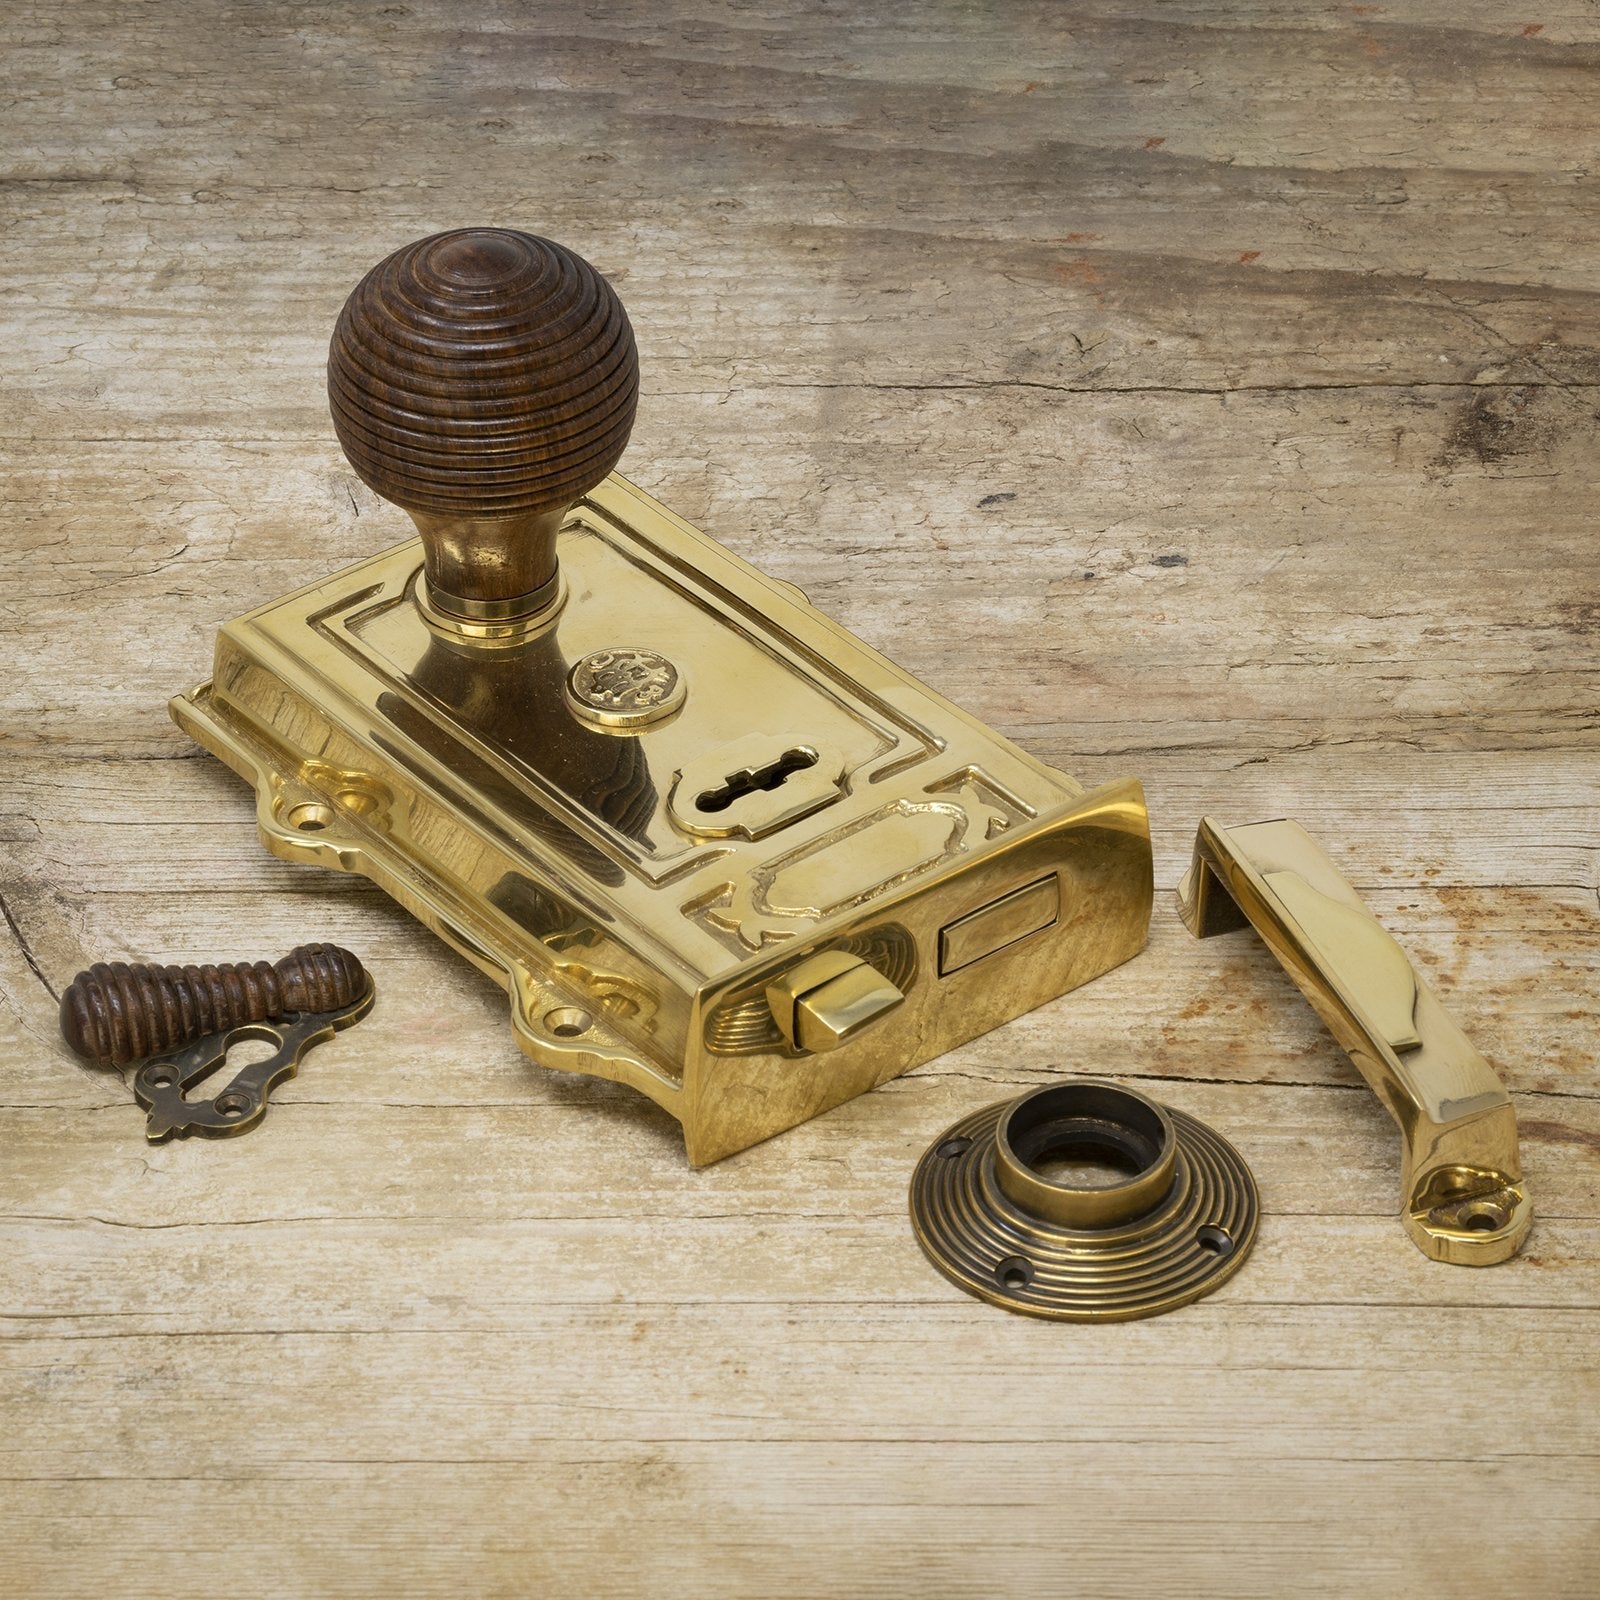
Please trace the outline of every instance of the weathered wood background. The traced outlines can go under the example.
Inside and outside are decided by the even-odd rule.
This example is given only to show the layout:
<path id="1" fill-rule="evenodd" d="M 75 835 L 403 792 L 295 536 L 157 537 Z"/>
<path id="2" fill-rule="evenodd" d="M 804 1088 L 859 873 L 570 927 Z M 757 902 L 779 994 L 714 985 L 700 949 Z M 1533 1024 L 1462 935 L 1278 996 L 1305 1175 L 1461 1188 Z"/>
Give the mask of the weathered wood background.
<path id="1" fill-rule="evenodd" d="M 9 4 L 0 145 L 6 371 L 0 766 L 0 1592 L 21 1597 L 1019 1594 L 1592 1595 L 1600 1552 L 1599 1020 L 1600 558 L 1600 16 L 1590 3 L 1095 2 L 334 4 Z M 544 231 L 582 250 L 620 284 L 640 335 L 646 392 L 625 472 L 999 728 L 1088 782 L 1136 772 L 1150 788 L 1161 889 L 1149 953 L 1114 975 L 792 1134 L 695 1175 L 667 1118 L 611 1086 L 541 1074 L 512 1048 L 503 997 L 366 884 L 275 863 L 256 845 L 247 790 L 168 724 L 165 698 L 206 675 L 216 623 L 403 536 L 407 526 L 346 470 L 324 413 L 324 345 L 343 295 L 375 258 L 423 232 L 483 220 Z M 1110 1329 L 1038 1324 L 967 1301 L 924 1265 L 904 1216 L 906 1178 L 926 1139 L 965 1110 L 1075 1069 L 1124 1077 L 1225 1130 L 1257 1169 L 1266 1214 L 1254 1259 L 1220 1294 L 1172 1317 Z M 1395 1222 L 1397 1136 L 1339 1051 L 1249 937 L 1190 943 L 1169 900 L 1201 811 L 1236 821 L 1292 813 L 1322 836 L 1515 1091 L 1538 1222 L 1521 1259 L 1485 1273 L 1429 1264 Z M 381 985 L 373 1018 L 315 1055 L 250 1138 L 148 1149 L 124 1085 L 72 1062 L 55 1036 L 55 996 L 93 958 L 265 956 L 320 935 L 360 950 Z"/>

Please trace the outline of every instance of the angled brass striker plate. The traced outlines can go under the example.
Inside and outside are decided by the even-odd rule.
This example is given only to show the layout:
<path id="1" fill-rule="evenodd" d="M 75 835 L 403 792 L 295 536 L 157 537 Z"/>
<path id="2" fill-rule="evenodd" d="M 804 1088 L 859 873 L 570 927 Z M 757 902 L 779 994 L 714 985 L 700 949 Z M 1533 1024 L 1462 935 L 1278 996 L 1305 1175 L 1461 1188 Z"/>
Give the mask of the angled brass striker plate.
<path id="1" fill-rule="evenodd" d="M 1393 1116 L 1401 1131 L 1401 1221 L 1417 1246 L 1436 1261 L 1489 1266 L 1515 1254 L 1531 1225 L 1532 1207 L 1522 1175 L 1515 1114 L 1501 1081 L 1418 975 L 1410 960 L 1315 840 L 1296 822 L 1284 819 L 1228 828 L 1207 817 L 1200 824 L 1191 867 L 1179 890 L 1180 910 L 1191 933 L 1203 938 L 1252 925 Z"/>

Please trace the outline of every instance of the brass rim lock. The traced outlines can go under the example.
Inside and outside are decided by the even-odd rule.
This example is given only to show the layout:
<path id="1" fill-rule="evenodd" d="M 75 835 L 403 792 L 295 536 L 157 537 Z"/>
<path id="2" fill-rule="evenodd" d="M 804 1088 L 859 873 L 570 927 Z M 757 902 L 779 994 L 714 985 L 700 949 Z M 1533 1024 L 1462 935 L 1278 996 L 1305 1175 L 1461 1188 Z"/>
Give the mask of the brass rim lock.
<path id="1" fill-rule="evenodd" d="M 1254 1177 L 1234 1147 L 1196 1119 L 1110 1083 L 1089 1080 L 1046 1087 L 974 1113 L 951 1127 L 924 1153 L 911 1180 L 910 1209 L 917 1240 L 935 1268 L 968 1293 L 1011 1310 L 1046 1318 L 1085 1321 L 1133 1320 L 1174 1309 L 1210 1293 L 1240 1269 L 1255 1240 L 1259 1209 Z M 1116 1171 L 1111 1183 L 1085 1182 L 1085 1166 Z"/>
<path id="2" fill-rule="evenodd" d="M 1291 819 L 1227 828 L 1208 818 L 1200 823 L 1191 867 L 1178 890 L 1181 914 L 1191 932 L 1202 938 L 1252 925 L 1397 1122 L 1402 1134 L 1401 1221 L 1420 1250 L 1433 1259 L 1461 1265 L 1492 1265 L 1515 1255 L 1531 1226 L 1532 1208 L 1522 1176 L 1515 1112 L 1498 1077 L 1419 977 L 1408 957 L 1313 838 Z"/>
<path id="3" fill-rule="evenodd" d="M 255 788 L 259 836 L 283 860 L 367 875 L 509 994 L 512 1037 L 540 1065 L 621 1082 L 680 1121 L 690 1162 L 704 1166 L 818 1115 L 1125 962 L 1145 945 L 1153 890 L 1147 809 L 1133 778 L 1090 790 L 986 728 L 813 609 L 791 582 L 766 577 L 615 474 L 640 394 L 636 344 L 619 296 L 595 267 L 558 243 L 510 228 L 463 228 L 416 241 L 390 254 L 359 281 L 338 318 L 327 360 L 333 425 L 352 468 L 373 492 L 410 515 L 418 534 L 223 625 L 210 681 L 171 702 L 176 720 Z"/>

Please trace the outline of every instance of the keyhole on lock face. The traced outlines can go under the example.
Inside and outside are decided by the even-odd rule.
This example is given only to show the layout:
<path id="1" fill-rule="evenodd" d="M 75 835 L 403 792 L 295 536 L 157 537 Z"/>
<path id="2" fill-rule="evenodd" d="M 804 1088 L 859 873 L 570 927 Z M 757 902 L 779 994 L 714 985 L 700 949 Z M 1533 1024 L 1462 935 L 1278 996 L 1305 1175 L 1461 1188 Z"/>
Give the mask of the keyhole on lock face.
<path id="1" fill-rule="evenodd" d="M 780 787 L 790 775 L 814 766 L 819 761 L 816 751 L 796 746 L 786 751 L 775 760 L 758 768 L 746 768 L 727 775 L 722 785 L 702 792 L 695 803 L 700 811 L 714 813 L 724 811 L 735 801 L 755 791 L 772 791 Z"/>

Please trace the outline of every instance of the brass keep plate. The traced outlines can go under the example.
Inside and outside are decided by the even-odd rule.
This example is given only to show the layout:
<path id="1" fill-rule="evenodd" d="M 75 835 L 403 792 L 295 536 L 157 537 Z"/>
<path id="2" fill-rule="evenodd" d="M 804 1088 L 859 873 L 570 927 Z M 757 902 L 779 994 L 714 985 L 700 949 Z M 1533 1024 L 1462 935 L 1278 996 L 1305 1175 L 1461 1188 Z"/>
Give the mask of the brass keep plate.
<path id="1" fill-rule="evenodd" d="M 1112 1084 L 1083 1081 L 1050 1086 L 973 1113 L 948 1129 L 923 1155 L 912 1177 L 909 1206 L 918 1243 L 939 1272 L 970 1294 L 1017 1312 L 1059 1320 L 1114 1321 L 1147 1317 L 1182 1306 L 1211 1292 L 1240 1269 L 1254 1242 L 1258 1217 L 1257 1189 L 1249 1168 L 1231 1144 L 1194 1118 Z M 1077 1186 L 1051 1175 L 1052 1160 L 1105 1156 L 1128 1175 L 1104 1187 Z"/>
<path id="2" fill-rule="evenodd" d="M 1523 1177 L 1513 1104 L 1490 1063 L 1477 1051 L 1321 846 L 1298 823 L 1284 818 L 1228 828 L 1206 817 L 1198 829 L 1192 865 L 1179 890 L 1180 911 L 1191 932 L 1203 939 L 1251 924 L 1339 1042 L 1401 1129 L 1401 1223 L 1428 1257 L 1457 1265 L 1490 1266 L 1516 1254 L 1532 1225 L 1532 1203 Z"/>

